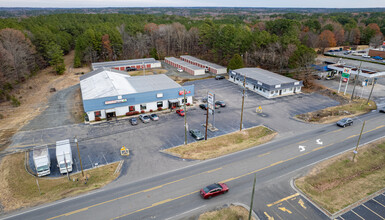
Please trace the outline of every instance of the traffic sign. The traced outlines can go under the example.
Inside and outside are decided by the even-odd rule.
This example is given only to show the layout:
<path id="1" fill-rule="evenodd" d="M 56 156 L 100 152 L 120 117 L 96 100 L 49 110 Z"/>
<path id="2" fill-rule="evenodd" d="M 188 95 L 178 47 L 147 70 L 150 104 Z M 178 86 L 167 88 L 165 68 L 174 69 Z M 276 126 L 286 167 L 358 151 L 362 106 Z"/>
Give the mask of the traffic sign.
<path id="1" fill-rule="evenodd" d="M 208 108 L 212 110 L 214 110 L 215 96 L 213 93 L 209 92 L 208 93 L 208 100 L 207 98 L 208 102 Z"/>

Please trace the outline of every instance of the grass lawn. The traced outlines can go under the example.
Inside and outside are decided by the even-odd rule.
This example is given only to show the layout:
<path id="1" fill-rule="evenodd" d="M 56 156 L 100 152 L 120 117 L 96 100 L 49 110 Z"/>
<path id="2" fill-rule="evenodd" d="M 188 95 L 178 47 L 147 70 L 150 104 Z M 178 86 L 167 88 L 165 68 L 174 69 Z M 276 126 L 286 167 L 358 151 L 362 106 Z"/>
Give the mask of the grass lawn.
<path id="1" fill-rule="evenodd" d="M 90 170 L 84 171 L 88 178 L 87 185 L 82 180 L 82 174 L 70 174 L 71 180 L 70 182 L 66 176 L 58 178 L 37 178 L 26 172 L 24 163 L 25 157 L 24 152 L 3 157 L 0 164 L 0 202 L 3 207 L 3 211 L 7 212 L 44 203 L 50 202 L 64 198 L 77 195 L 89 191 L 100 188 L 114 180 L 119 174 L 113 175 L 118 164 L 119 163 L 114 163 Z M 39 184 L 41 192 L 40 196 L 37 184 L 37 179 Z M 78 181 L 72 181 L 73 178 L 80 180 Z"/>
<path id="2" fill-rule="evenodd" d="M 185 159 L 189 159 L 202 160 L 213 158 L 239 151 L 265 143 L 271 140 L 277 133 L 263 126 L 259 126 L 239 131 L 217 137 L 211 138 L 206 141 L 200 141 L 164 150 L 167 152 Z"/>
<path id="3" fill-rule="evenodd" d="M 334 213 L 384 188 L 385 188 L 385 139 L 383 139 L 359 148 L 358 153 L 354 162 L 352 162 L 353 152 L 347 152 L 343 154 L 317 165 L 308 175 L 300 178 L 295 182 L 296 186 L 306 194 L 319 205 L 331 213 Z"/>
<path id="4" fill-rule="evenodd" d="M 239 206 L 230 206 L 230 207 L 214 211 L 204 213 L 199 216 L 198 220 L 238 220 L 242 219 L 244 220 L 248 219 L 249 211 L 249 210 Z M 251 217 L 251 219 L 255 220 L 255 218 Z"/>

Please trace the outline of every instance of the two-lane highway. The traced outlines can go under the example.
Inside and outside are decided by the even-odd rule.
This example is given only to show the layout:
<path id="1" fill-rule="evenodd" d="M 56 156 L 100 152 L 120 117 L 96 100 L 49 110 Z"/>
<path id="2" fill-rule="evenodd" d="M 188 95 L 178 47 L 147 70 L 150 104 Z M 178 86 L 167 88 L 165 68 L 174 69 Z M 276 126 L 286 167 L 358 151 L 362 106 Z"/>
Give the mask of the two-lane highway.
<path id="1" fill-rule="evenodd" d="M 334 125 L 328 125 L 316 130 L 294 137 L 274 141 L 264 145 L 219 158 L 206 161 L 178 170 L 173 171 L 140 181 L 109 189 L 101 190 L 88 194 L 50 204 L 8 216 L 11 219 L 120 219 L 158 219 L 177 218 L 192 211 L 203 211 L 219 205 L 234 202 L 240 202 L 247 203 L 250 199 L 250 194 L 254 173 L 257 177 L 257 189 L 262 189 L 275 181 L 278 177 L 284 176 L 332 156 L 353 148 L 356 144 L 363 119 L 367 122 L 362 136 L 361 143 L 365 143 L 381 137 L 385 135 L 385 118 L 383 114 L 371 113 L 355 120 L 354 125 L 343 129 L 339 128 Z M 208 200 L 201 199 L 198 192 L 199 188 L 214 182 L 226 182 L 230 187 L 230 192 L 225 195 Z M 276 201 L 276 195 L 271 194 L 272 202 Z M 314 218 L 324 218 L 319 216 Z"/>

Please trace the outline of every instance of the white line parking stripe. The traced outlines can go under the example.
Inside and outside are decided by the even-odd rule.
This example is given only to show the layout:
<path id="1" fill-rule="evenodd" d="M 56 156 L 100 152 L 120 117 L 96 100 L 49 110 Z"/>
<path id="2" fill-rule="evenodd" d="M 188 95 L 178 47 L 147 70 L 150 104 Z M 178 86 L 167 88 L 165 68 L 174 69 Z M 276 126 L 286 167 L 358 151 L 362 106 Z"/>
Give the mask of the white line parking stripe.
<path id="1" fill-rule="evenodd" d="M 368 207 L 366 205 L 362 204 L 362 206 L 366 208 L 382 219 L 385 220 L 385 218 L 384 218 L 372 210 Z"/>
<path id="2" fill-rule="evenodd" d="M 374 201 L 385 208 L 385 206 L 384 205 L 373 198 L 372 200 Z"/>
<path id="3" fill-rule="evenodd" d="M 365 220 L 365 219 L 352 210 L 350 211 L 362 219 Z"/>

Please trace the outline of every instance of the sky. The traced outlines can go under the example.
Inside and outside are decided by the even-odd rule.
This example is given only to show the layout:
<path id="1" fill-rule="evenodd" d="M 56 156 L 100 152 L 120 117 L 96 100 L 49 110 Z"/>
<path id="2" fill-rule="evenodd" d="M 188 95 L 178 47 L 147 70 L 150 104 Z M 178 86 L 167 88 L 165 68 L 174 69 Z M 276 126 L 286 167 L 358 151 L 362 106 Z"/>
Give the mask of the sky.
<path id="1" fill-rule="evenodd" d="M 385 0 L 0 0 L 0 7 L 51 7 L 58 8 L 83 8 L 113 7 L 278 7 L 301 8 L 362 8 L 385 7 Z"/>

